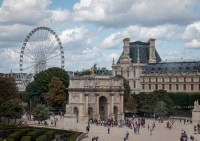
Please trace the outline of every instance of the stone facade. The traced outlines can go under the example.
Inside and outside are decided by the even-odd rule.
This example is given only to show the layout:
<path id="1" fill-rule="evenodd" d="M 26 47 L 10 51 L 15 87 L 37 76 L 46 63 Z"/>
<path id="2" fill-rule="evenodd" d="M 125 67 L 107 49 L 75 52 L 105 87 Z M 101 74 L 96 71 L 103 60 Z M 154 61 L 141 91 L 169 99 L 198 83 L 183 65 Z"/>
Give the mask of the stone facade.
<path id="1" fill-rule="evenodd" d="M 155 39 L 151 39 L 147 42 L 136 41 L 134 42 L 128 42 L 131 40 L 128 38 L 123 39 L 124 45 L 122 54 L 117 62 L 113 60 L 112 67 L 112 75 L 115 76 L 120 75 L 127 79 L 131 88 L 131 92 L 134 94 L 138 94 L 141 92 L 151 92 L 157 89 L 161 89 L 165 90 L 169 92 L 199 92 L 200 90 L 200 61 L 189 61 L 185 60 L 181 61 L 181 60 L 172 62 L 168 61 L 162 61 L 155 47 Z"/>
<path id="2" fill-rule="evenodd" d="M 69 95 L 69 104 L 73 107 L 73 111 L 76 116 L 77 114 L 77 121 L 80 123 L 84 123 L 88 122 L 88 119 L 110 119 L 112 118 L 117 120 L 124 119 L 123 108 L 123 95 L 124 91 L 123 84 L 123 79 L 122 79 L 115 77 L 100 77 L 97 76 L 93 77 L 75 77 L 70 79 L 70 84 L 68 89 Z"/>

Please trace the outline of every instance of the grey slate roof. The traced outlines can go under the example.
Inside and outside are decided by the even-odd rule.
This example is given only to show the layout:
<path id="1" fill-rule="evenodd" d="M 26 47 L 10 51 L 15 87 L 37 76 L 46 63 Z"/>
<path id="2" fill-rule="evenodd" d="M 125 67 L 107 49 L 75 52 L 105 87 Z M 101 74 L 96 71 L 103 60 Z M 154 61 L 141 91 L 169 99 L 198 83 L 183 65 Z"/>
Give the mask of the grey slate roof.
<path id="1" fill-rule="evenodd" d="M 128 43 L 130 44 L 130 58 L 132 59 L 132 63 L 137 63 L 138 55 L 138 49 L 136 48 L 140 48 L 139 49 L 140 63 L 143 63 L 148 64 L 149 56 L 149 44 L 151 43 L 147 42 L 135 41 L 137 42 L 132 42 Z M 156 50 L 155 56 L 156 54 L 156 61 L 157 63 L 162 61 L 157 51 Z M 123 54 L 123 51 L 120 57 L 117 62 L 118 65 L 120 63 L 120 59 Z"/>
<path id="2" fill-rule="evenodd" d="M 145 73 L 154 73 L 152 72 L 159 73 L 170 73 L 187 72 L 200 72 L 200 61 L 196 61 L 192 62 L 164 62 L 152 64 L 148 64 L 145 69 L 144 72 Z"/>

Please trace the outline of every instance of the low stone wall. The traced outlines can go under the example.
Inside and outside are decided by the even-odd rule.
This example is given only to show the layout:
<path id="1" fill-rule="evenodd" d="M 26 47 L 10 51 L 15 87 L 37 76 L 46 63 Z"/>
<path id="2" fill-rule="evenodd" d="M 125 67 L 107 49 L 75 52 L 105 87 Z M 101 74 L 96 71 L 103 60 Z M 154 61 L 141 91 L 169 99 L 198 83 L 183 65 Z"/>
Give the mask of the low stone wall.
<path id="1" fill-rule="evenodd" d="M 76 140 L 76 141 L 80 141 L 84 138 L 87 138 L 88 137 L 88 133 L 81 133 L 83 134 L 79 135 L 77 139 Z"/>

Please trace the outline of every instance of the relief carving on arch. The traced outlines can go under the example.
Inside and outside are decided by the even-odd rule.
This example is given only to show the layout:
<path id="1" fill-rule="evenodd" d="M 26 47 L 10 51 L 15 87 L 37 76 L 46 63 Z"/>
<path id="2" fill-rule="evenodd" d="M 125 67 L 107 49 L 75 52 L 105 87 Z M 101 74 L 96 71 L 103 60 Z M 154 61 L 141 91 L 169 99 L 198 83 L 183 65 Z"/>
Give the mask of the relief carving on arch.
<path id="1" fill-rule="evenodd" d="M 119 103 L 120 102 L 119 97 L 115 96 L 114 99 L 114 103 Z"/>
<path id="2" fill-rule="evenodd" d="M 71 101 L 74 102 L 79 102 L 79 95 L 76 95 L 72 96 L 72 97 Z"/>
<path id="3" fill-rule="evenodd" d="M 93 102 L 91 103 L 95 102 L 95 97 L 93 96 L 89 96 L 89 102 Z"/>

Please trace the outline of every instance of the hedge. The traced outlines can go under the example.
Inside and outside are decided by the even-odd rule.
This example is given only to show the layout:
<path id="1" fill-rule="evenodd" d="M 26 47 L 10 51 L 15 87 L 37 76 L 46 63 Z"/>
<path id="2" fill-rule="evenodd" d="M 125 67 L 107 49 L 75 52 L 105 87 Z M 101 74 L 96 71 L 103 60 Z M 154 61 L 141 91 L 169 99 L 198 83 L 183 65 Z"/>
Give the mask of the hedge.
<path id="1" fill-rule="evenodd" d="M 38 136 L 36 140 L 37 141 L 50 141 L 48 140 L 47 139 L 47 135 L 40 135 L 42 136 Z"/>
<path id="2" fill-rule="evenodd" d="M 14 138 L 14 141 L 20 141 L 20 139 L 27 133 L 25 132 L 15 132 L 13 133 L 7 137 L 10 138 Z"/>
<path id="3" fill-rule="evenodd" d="M 65 138 L 64 139 L 63 141 L 76 141 L 76 140 L 81 133 L 77 132 L 79 133 L 75 132 L 72 134 L 72 137 L 71 135 L 69 139 Z"/>
<path id="4" fill-rule="evenodd" d="M 44 133 L 43 134 L 43 135 L 47 135 L 47 140 L 51 140 L 55 138 L 55 131 L 48 131 Z"/>
<path id="5" fill-rule="evenodd" d="M 31 132 L 30 131 L 27 135 L 26 133 L 26 136 L 31 136 L 31 138 L 32 136 L 31 141 L 35 141 L 38 136 L 42 135 L 45 131 L 43 130 L 35 130 Z"/>
<path id="6" fill-rule="evenodd" d="M 31 136 L 23 136 L 21 140 L 19 141 L 31 141 Z"/>
<path id="7" fill-rule="evenodd" d="M 14 141 L 14 138 L 7 138 L 6 141 Z"/>
<path id="8" fill-rule="evenodd" d="M 173 101 L 174 102 L 174 106 L 178 106 L 185 107 L 192 106 L 194 105 L 194 101 L 199 100 L 200 102 L 200 92 L 170 92 L 168 93 L 170 97 Z"/>

